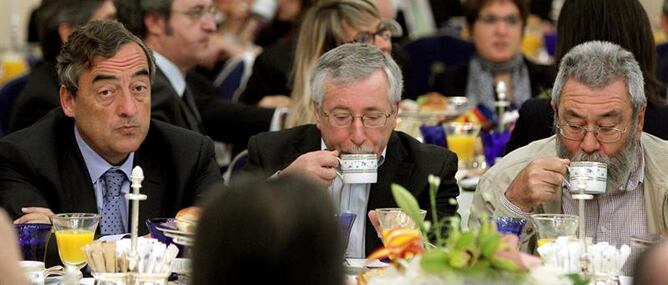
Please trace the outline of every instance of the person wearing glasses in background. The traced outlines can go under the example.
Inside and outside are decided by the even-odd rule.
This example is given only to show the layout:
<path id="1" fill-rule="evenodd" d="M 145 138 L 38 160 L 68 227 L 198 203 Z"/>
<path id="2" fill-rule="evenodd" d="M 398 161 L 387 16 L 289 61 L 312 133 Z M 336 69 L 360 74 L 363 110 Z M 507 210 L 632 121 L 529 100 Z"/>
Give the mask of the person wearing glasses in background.
<path id="1" fill-rule="evenodd" d="M 558 134 L 536 141 L 505 156 L 484 174 L 475 192 L 472 204 L 470 226 L 474 226 L 483 213 L 504 216 L 527 217 L 536 213 L 561 213 L 578 215 L 577 200 L 573 200 L 565 183 L 569 163 L 579 161 L 595 161 L 607 164 L 607 188 L 604 194 L 596 195 L 585 207 L 586 236 L 593 238 L 593 242 L 608 242 L 614 245 L 631 244 L 631 235 L 641 236 L 652 233 L 661 233 L 667 228 L 668 194 L 664 178 L 668 176 L 668 142 L 643 132 L 643 125 L 647 103 L 642 72 L 633 54 L 613 43 L 594 41 L 580 44 L 569 51 L 561 61 L 559 72 L 552 91 L 552 106 L 555 111 L 554 124 Z M 523 248 L 531 251 L 535 246 L 534 229 L 528 225 L 521 237 Z M 637 253 L 635 249 L 624 269 L 625 274 L 629 275 Z"/>
<path id="2" fill-rule="evenodd" d="M 427 217 L 431 217 L 427 176 L 432 173 L 442 179 L 436 197 L 439 218 L 455 215 L 457 205 L 450 203 L 459 193 L 454 177 L 457 167 L 457 158 L 453 153 L 443 148 L 422 143 L 403 133 L 394 131 L 403 82 L 401 71 L 393 59 L 374 46 L 357 43 L 348 43 L 335 48 L 324 54 L 315 64 L 309 75 L 309 92 L 315 124 L 308 124 L 277 132 L 265 133 L 254 136 L 249 140 L 249 158 L 244 172 L 260 172 L 267 176 L 295 174 L 305 176 L 327 186 L 331 196 L 338 202 L 338 211 L 354 213 L 358 216 L 352 229 L 347 251 L 349 257 L 363 257 L 381 246 L 375 213 L 367 211 L 384 207 L 397 207 L 390 190 L 391 183 L 397 183 L 407 188 L 417 199 L 421 208 L 428 210 Z M 376 184 L 344 184 L 336 172 L 339 155 L 348 153 L 373 153 L 379 157 L 378 178 Z M 366 218 L 368 213 L 371 223 Z"/>
<path id="3" fill-rule="evenodd" d="M 522 54 L 521 47 L 523 31 L 528 14 L 528 8 L 525 0 L 468 0 L 463 5 L 472 41 L 476 49 L 476 53 L 467 64 L 450 68 L 435 78 L 435 91 L 448 96 L 466 96 L 472 106 L 482 104 L 491 110 L 496 110 L 494 103 L 496 99 L 495 87 L 500 80 L 506 84 L 508 100 L 516 109 L 529 98 L 537 96 L 542 92 L 552 86 L 555 71 L 553 66 L 537 64 L 529 60 Z"/>
<path id="4" fill-rule="evenodd" d="M 156 64 L 156 75 L 152 85 L 152 94 L 151 117 L 156 119 L 210 136 L 216 141 L 231 143 L 244 149 L 249 137 L 260 132 L 270 130 L 272 121 L 278 121 L 279 115 L 275 110 L 235 104 L 218 97 L 212 83 L 202 76 L 191 71 L 196 65 L 209 57 L 211 53 L 210 37 L 216 30 L 214 15 L 217 9 L 211 0 L 116 0 L 118 20 L 129 30 L 142 39 L 153 52 Z"/>
<path id="5" fill-rule="evenodd" d="M 288 106 L 288 114 L 285 126 L 290 127 L 313 122 L 313 118 L 310 103 L 308 80 L 310 72 L 316 60 L 327 51 L 339 45 L 350 42 L 357 42 L 366 43 L 377 47 L 387 54 L 392 53 L 401 66 L 405 66 L 405 56 L 393 49 L 391 38 L 402 35 L 401 26 L 393 20 L 383 20 L 374 4 L 367 0 L 324 0 L 319 2 L 307 11 L 301 23 L 294 53 L 289 54 L 292 64 L 289 74 L 282 74 L 276 78 L 268 78 L 267 74 L 255 68 L 247 84 L 247 88 L 238 100 L 242 102 L 270 107 L 281 106 Z M 270 94 L 266 86 L 260 86 L 266 82 L 277 82 L 288 86 L 287 90 L 282 87 L 279 92 L 288 92 Z M 256 65 L 260 64 L 259 59 Z"/>

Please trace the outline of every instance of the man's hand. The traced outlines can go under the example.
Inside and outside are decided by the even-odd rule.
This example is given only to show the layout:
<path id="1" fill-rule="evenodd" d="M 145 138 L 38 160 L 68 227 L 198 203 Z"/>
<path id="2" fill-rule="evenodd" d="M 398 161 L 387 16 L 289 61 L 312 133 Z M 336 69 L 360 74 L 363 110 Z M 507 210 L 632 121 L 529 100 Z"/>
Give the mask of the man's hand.
<path id="1" fill-rule="evenodd" d="M 330 185 L 337 175 L 336 168 L 340 164 L 338 159 L 339 153 L 337 150 L 332 151 L 328 151 L 316 151 L 307 153 L 300 156 L 286 168 L 281 173 L 287 174 L 292 173 L 311 178 L 320 183 L 326 186 Z"/>
<path id="2" fill-rule="evenodd" d="M 545 158 L 537 159 L 529 163 L 515 178 L 505 193 L 506 198 L 512 203 L 520 208 L 523 212 L 530 212 L 537 206 L 542 203 L 550 202 L 554 200 L 558 191 L 561 187 L 570 160 L 553 157 L 551 158 Z"/>
<path id="3" fill-rule="evenodd" d="M 29 223 L 51 223 L 49 217 L 55 214 L 48 208 L 38 207 L 26 207 L 21 209 L 24 215 L 15 220 L 14 219 L 14 224 Z"/>

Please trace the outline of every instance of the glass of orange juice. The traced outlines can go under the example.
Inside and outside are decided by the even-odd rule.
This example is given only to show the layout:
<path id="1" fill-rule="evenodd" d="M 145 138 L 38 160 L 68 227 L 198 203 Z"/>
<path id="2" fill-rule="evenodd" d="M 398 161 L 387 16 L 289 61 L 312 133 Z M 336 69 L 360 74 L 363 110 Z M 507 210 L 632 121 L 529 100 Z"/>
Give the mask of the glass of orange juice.
<path id="1" fill-rule="evenodd" d="M 578 216 L 565 214 L 535 214 L 531 216 L 534 225 L 535 225 L 538 235 L 537 248 L 554 241 L 561 236 L 567 236 L 575 239 L 578 228 Z"/>
<path id="2" fill-rule="evenodd" d="M 417 236 L 421 236 L 416 222 L 411 219 L 402 209 L 398 208 L 380 208 L 375 210 L 377 216 L 382 230 L 383 242 L 391 231 L 395 229 L 404 229 L 409 231 L 413 231 Z M 422 219 L 424 219 L 426 215 L 426 210 L 420 210 L 419 212 Z"/>
<path id="3" fill-rule="evenodd" d="M 475 123 L 452 122 L 443 124 L 446 136 L 447 147 L 457 155 L 462 167 L 467 168 L 471 168 L 474 161 L 475 150 L 475 146 L 480 130 L 480 125 Z"/>
<path id="4" fill-rule="evenodd" d="M 60 258 L 65 266 L 67 272 L 78 272 L 85 264 L 85 260 L 83 246 L 92 241 L 93 241 L 95 233 L 99 220 L 99 215 L 90 213 L 64 213 L 51 216 L 52 228 L 55 234 Z"/>

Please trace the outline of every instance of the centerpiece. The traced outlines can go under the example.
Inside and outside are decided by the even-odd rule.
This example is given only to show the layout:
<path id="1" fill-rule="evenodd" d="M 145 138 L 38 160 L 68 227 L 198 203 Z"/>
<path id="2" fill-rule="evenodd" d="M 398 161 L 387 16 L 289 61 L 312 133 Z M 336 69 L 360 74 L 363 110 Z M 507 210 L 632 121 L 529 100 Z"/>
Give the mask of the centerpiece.
<path id="1" fill-rule="evenodd" d="M 455 284 L 588 284 L 579 274 L 564 275 L 556 268 L 536 262 L 537 258 L 520 252 L 516 237 L 509 235 L 505 236 L 497 231 L 495 221 L 483 217 L 479 228 L 467 230 L 460 228 L 460 217 L 438 218 L 435 197 L 441 178 L 429 175 L 431 211 L 431 222 L 423 222 L 417 201 L 408 191 L 399 185 L 392 184 L 392 192 L 396 203 L 417 225 L 419 231 L 400 229 L 392 229 L 385 235 L 384 246 L 368 256 L 367 263 L 378 259 L 389 260 L 390 266 L 380 269 L 375 269 L 360 273 L 357 279 L 359 285 Z"/>

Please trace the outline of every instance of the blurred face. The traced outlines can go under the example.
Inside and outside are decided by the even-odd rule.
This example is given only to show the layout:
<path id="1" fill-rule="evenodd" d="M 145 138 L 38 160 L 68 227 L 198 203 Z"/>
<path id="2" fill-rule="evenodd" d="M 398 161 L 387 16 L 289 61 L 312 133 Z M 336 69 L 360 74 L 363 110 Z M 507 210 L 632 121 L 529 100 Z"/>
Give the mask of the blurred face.
<path id="1" fill-rule="evenodd" d="M 302 6 L 302 0 L 277 0 L 277 9 L 276 16 L 278 20 L 285 22 L 294 22 L 298 17 L 300 13 Z"/>
<path id="2" fill-rule="evenodd" d="M 367 25 L 358 30 L 348 24 L 344 20 L 342 23 L 343 27 L 342 27 L 346 37 L 346 42 L 352 42 L 354 41 L 374 45 L 386 54 L 391 53 L 392 48 L 392 44 L 391 40 L 392 32 L 388 30 L 382 25 L 380 18 L 372 21 Z"/>
<path id="3" fill-rule="evenodd" d="M 251 15 L 251 7 L 253 3 L 253 0 L 218 0 L 217 3 L 220 10 L 228 17 L 238 19 L 245 19 Z"/>
<path id="4" fill-rule="evenodd" d="M 91 16 L 90 21 L 101 20 L 112 20 L 116 19 L 116 9 L 113 3 L 113 1 L 109 0 L 104 2 Z"/>
<path id="5" fill-rule="evenodd" d="M 502 63 L 511 60 L 520 50 L 522 35 L 522 19 L 518 8 L 511 1 L 494 1 L 481 9 L 477 19 L 473 25 L 472 34 L 473 41 L 479 55 L 483 58 L 494 63 Z"/>
<path id="6" fill-rule="evenodd" d="M 325 96 L 324 96 L 321 109 L 316 108 L 316 123 L 328 148 L 338 150 L 342 153 L 373 153 L 380 155 L 387 144 L 392 131 L 396 124 L 396 111 L 399 103 L 392 105 L 388 98 L 388 83 L 384 71 L 378 70 L 365 79 L 349 84 L 343 85 L 325 84 Z M 385 122 L 384 126 L 372 128 L 363 126 L 360 116 L 366 116 L 370 117 L 382 115 L 384 119 L 385 114 L 389 114 Z M 337 127 L 332 122 L 338 117 L 344 117 L 348 115 L 356 116 L 348 127 Z"/>
<path id="7" fill-rule="evenodd" d="M 78 82 L 79 90 L 74 97 L 62 86 L 60 92 L 61 104 L 66 115 L 75 118 L 76 126 L 85 142 L 97 153 L 111 164 L 118 165 L 126 159 L 129 153 L 137 150 L 147 135 L 150 119 L 150 89 L 149 68 L 147 59 L 141 48 L 136 43 L 129 43 L 122 46 L 113 58 L 98 57 L 93 61 L 92 68 L 82 71 Z"/>
<path id="8" fill-rule="evenodd" d="M 637 160 L 638 144 L 642 131 L 644 116 L 644 107 L 639 113 L 639 118 L 635 123 L 632 117 L 632 106 L 624 79 L 619 79 L 602 88 L 593 89 L 573 79 L 568 79 L 563 88 L 558 113 L 558 124 L 564 134 L 559 135 L 558 146 L 558 151 L 561 157 L 569 158 L 573 161 L 596 161 L 608 164 L 608 184 L 617 187 L 626 182 L 634 164 Z M 566 138 L 565 135 L 579 127 L 583 127 L 590 130 L 599 128 L 598 137 L 592 132 L 586 132 L 583 138 L 579 140 Z M 612 129 L 622 130 L 620 132 Z"/>
<path id="9" fill-rule="evenodd" d="M 167 22 L 163 22 L 157 30 L 155 35 L 156 41 L 151 43 L 153 48 L 176 64 L 183 71 L 188 70 L 194 66 L 199 62 L 206 60 L 209 54 L 207 50 L 209 46 L 209 38 L 216 28 L 213 17 L 213 13 L 215 8 L 210 0 L 173 0 L 171 15 Z"/>

